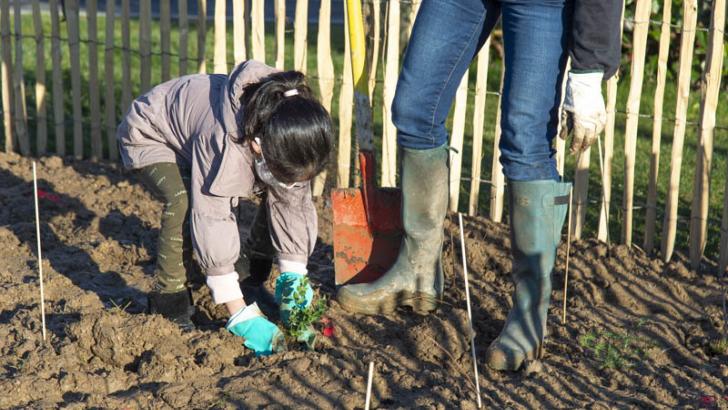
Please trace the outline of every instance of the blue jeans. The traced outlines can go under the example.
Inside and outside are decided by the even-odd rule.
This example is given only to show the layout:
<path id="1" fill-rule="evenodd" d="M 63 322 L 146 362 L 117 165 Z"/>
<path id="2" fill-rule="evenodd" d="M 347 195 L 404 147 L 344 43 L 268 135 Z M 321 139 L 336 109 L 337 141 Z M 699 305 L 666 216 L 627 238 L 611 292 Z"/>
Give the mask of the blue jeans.
<path id="1" fill-rule="evenodd" d="M 398 130 L 398 144 L 409 149 L 430 149 L 444 145 L 449 140 L 445 122 L 461 79 L 501 15 L 505 53 L 505 73 L 502 100 L 500 158 L 506 177 L 512 180 L 527 181 L 550 179 L 560 180 L 556 165 L 552 141 L 556 133 L 561 86 L 567 54 L 568 28 L 570 24 L 568 5 L 563 0 L 501 1 L 487 0 L 423 0 L 414 25 L 410 41 L 406 51 L 392 107 L 394 123 Z"/>

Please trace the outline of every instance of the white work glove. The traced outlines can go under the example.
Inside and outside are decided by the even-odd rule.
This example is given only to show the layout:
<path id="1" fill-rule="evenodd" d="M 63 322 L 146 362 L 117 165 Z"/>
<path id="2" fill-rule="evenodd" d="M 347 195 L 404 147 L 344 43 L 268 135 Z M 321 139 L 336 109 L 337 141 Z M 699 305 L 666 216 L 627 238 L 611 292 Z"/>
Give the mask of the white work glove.
<path id="1" fill-rule="evenodd" d="M 573 138 L 569 149 L 572 154 L 584 151 L 595 142 L 598 136 L 606 126 L 606 110 L 601 88 L 603 73 L 599 72 L 589 73 L 575 73 L 569 72 L 568 77 L 561 121 L 561 127 L 560 138 L 566 140 L 567 136 L 573 132 Z"/>

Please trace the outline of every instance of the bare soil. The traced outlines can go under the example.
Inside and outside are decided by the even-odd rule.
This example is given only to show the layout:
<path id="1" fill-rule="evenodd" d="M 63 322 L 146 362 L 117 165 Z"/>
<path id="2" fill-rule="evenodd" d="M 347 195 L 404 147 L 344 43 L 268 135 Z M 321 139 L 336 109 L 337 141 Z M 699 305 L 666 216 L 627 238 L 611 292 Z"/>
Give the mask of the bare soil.
<path id="1" fill-rule="evenodd" d="M 130 175 L 109 164 L 79 162 L 55 157 L 39 159 L 39 180 L 48 341 L 42 339 L 30 160 L 13 155 L 0 155 L 0 408 L 362 408 L 364 403 L 368 362 L 376 362 L 372 404 L 381 408 L 475 408 L 475 397 L 457 227 L 454 216 L 447 218 L 445 243 L 446 297 L 441 309 L 426 317 L 402 309 L 395 317 L 369 317 L 347 314 L 334 300 L 330 211 L 326 200 L 319 199 L 321 238 L 309 265 L 313 285 L 330 300 L 327 315 L 336 327 L 333 338 L 324 337 L 315 353 L 296 349 L 270 357 L 256 358 L 223 328 L 224 316 L 197 277 L 193 284 L 198 329 L 184 334 L 162 317 L 144 313 L 151 284 L 161 205 Z M 607 245 L 591 240 L 576 242 L 572 246 L 567 324 L 560 324 L 565 246 L 559 249 L 545 358 L 516 373 L 497 373 L 485 367 L 483 352 L 499 332 L 511 303 L 508 227 L 479 217 L 466 219 L 466 240 L 481 386 L 484 408 L 728 408 L 725 385 L 728 374 L 728 357 L 709 347 L 724 332 L 723 291 L 715 272 L 690 272 L 681 256 L 667 265 L 635 248 Z M 585 336 L 623 335 L 642 344 L 638 354 L 623 353 L 623 363 L 615 368 L 606 367 L 604 352 L 586 345 Z M 243 204 L 241 231 L 254 212 L 254 204 Z"/>

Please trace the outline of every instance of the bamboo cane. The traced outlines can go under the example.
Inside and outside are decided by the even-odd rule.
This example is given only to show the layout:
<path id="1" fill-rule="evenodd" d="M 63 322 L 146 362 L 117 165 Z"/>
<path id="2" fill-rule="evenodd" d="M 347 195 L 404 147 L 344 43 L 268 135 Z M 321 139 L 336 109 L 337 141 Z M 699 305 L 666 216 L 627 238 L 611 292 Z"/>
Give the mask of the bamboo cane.
<path id="1" fill-rule="evenodd" d="M 645 233 L 643 247 L 646 252 L 651 252 L 654 247 L 654 240 L 656 220 L 657 200 L 657 190 L 658 178 L 663 115 L 663 107 L 671 31 L 670 27 L 672 0 L 664 0 L 663 5 L 661 32 L 659 44 L 657 71 L 657 82 L 654 95 L 652 143 L 651 148 L 649 181 L 646 208 Z"/>
<path id="2" fill-rule="evenodd" d="M 34 199 L 36 229 L 38 266 L 39 272 L 40 294 L 40 300 L 42 324 L 42 336 L 45 343 L 46 340 L 46 331 L 45 308 L 44 286 L 42 257 L 41 246 L 40 228 L 39 213 L 38 194 L 37 181 L 36 162 L 32 161 L 33 173 Z"/>
<path id="3" fill-rule="evenodd" d="M 144 93 L 151 88 L 151 0 L 139 0 L 139 43 L 140 65 L 140 83 L 141 93 Z"/>
<path id="4" fill-rule="evenodd" d="M 253 1 L 251 7 L 251 21 L 252 43 L 251 45 L 252 49 L 253 59 L 263 62 L 265 62 L 265 32 L 264 9 L 264 2 L 260 1 Z"/>
<path id="5" fill-rule="evenodd" d="M 187 0 L 182 0 L 178 2 L 178 21 L 179 43 L 178 59 L 179 75 L 182 76 L 186 75 L 188 71 L 188 39 L 189 35 L 188 10 Z M 236 5 L 238 2 L 234 2 Z"/>
<path id="6" fill-rule="evenodd" d="M 197 32 L 197 47 L 198 73 L 206 73 L 207 69 L 206 60 L 206 36 L 207 26 L 207 0 L 198 0 Z"/>
<path id="7" fill-rule="evenodd" d="M 32 9 L 36 40 L 35 100 L 36 106 L 36 152 L 40 155 L 46 154 L 47 149 L 47 121 L 46 84 L 45 61 L 44 44 L 43 29 L 41 17 L 40 5 L 38 0 L 33 0 Z"/>
<path id="8" fill-rule="evenodd" d="M 16 39 L 15 42 L 15 68 L 14 72 L 15 76 L 14 80 L 15 108 L 15 130 L 21 154 L 26 155 L 30 155 L 30 145 L 27 126 L 27 113 L 25 92 L 24 75 L 22 37 L 22 31 L 21 0 L 15 0 L 14 5 L 14 26 Z"/>
<path id="9" fill-rule="evenodd" d="M 676 237 L 680 174 L 682 162 L 683 149 L 686 126 L 686 119 L 690 89 L 693 51 L 697 18 L 697 0 L 684 0 L 683 25 L 680 52 L 680 59 L 677 86 L 677 95 L 674 134 L 673 139 L 671 169 L 669 188 L 665 211 L 665 230 L 662 243 L 662 253 L 664 261 L 669 261 L 672 256 Z"/>
<path id="10" fill-rule="evenodd" d="M 214 45 L 213 68 L 215 73 L 223 74 L 227 74 L 226 43 L 226 0 L 215 0 L 214 29 Z"/>
<path id="11" fill-rule="evenodd" d="M 487 84 L 487 79 L 489 64 L 489 58 L 490 38 L 487 39 L 478 54 L 477 61 L 476 83 L 473 122 L 473 146 L 471 172 L 471 177 L 470 194 L 468 208 L 468 214 L 474 216 L 478 214 L 479 194 L 480 194 L 482 150 L 484 131 Z"/>
<path id="12" fill-rule="evenodd" d="M 344 22 L 345 45 L 343 62 L 342 84 L 339 96 L 339 132 L 337 182 L 337 187 L 342 188 L 348 188 L 350 184 L 351 150 L 351 137 L 353 94 L 353 79 L 351 60 L 351 50 L 349 36 L 348 21 L 345 17 Z M 345 13 L 347 2 L 344 2 Z"/>
<path id="13" fill-rule="evenodd" d="M 495 123 L 495 127 L 493 147 L 493 157 L 491 172 L 491 180 L 492 182 L 490 192 L 490 219 L 496 222 L 501 222 L 503 213 L 504 192 L 505 178 L 502 166 L 499 160 L 500 154 L 499 144 L 501 135 L 501 106 L 504 78 L 504 65 L 501 61 L 501 76 Z"/>
<path id="14" fill-rule="evenodd" d="M 647 36 L 649 27 L 649 21 L 652 0 L 637 0 L 636 4 L 630 84 L 630 90 L 626 108 L 627 116 L 625 130 L 625 145 L 624 149 L 625 159 L 625 180 L 624 185 L 623 208 L 624 221 L 622 225 L 623 243 L 630 247 L 632 243 L 635 161 L 640 104 L 642 89 Z"/>
<path id="15" fill-rule="evenodd" d="M 286 7 L 285 0 L 275 0 L 275 10 L 276 32 L 276 61 L 275 65 L 278 70 L 283 70 L 285 65 L 285 34 L 286 12 Z M 323 1 L 320 9 L 323 10 Z M 319 19 L 319 24 L 323 24 L 320 21 L 321 17 Z"/>
<path id="16" fill-rule="evenodd" d="M 449 187 L 449 208 L 453 213 L 458 211 L 460 188 L 460 179 L 462 171 L 463 144 L 464 140 L 465 122 L 467 107 L 468 81 L 469 71 L 466 71 L 464 74 L 456 93 L 455 100 L 455 105 L 453 117 L 452 133 L 450 146 L 454 152 L 451 151 Z"/>
<path id="17" fill-rule="evenodd" d="M 294 25 L 294 68 L 299 71 L 305 74 L 307 73 L 307 54 L 308 42 L 307 38 L 308 18 L 308 0 L 297 0 L 296 3 Z"/>
<path id="18" fill-rule="evenodd" d="M 170 0 L 160 0 L 160 32 L 161 54 L 161 81 L 164 82 L 168 80 L 171 75 L 170 70 L 171 64 L 170 60 L 171 38 L 171 23 Z"/>
<path id="19" fill-rule="evenodd" d="M 116 105 L 115 92 L 114 69 L 114 35 L 115 13 L 115 0 L 107 0 L 106 9 L 106 17 L 105 58 L 105 95 L 104 99 L 105 105 L 106 131 L 108 150 L 108 156 L 110 160 L 115 161 L 118 159 L 118 150 L 115 132 L 116 132 Z"/>
<path id="20" fill-rule="evenodd" d="M 462 218 L 462 214 L 458 213 L 461 244 L 461 250 L 463 270 L 467 308 L 470 338 L 471 350 L 473 366 L 478 408 L 482 407 L 481 397 L 479 383 L 479 379 L 476 356 L 475 339 L 475 333 L 472 322 L 473 324 L 469 287 L 468 272 L 467 268 L 465 239 Z M 467 80 L 464 82 L 467 84 Z M 465 78 L 467 79 L 467 74 Z"/>
<path id="21" fill-rule="evenodd" d="M 121 0 L 122 8 L 122 16 L 121 20 L 122 32 L 122 82 L 125 86 L 123 87 L 121 96 L 122 112 L 126 112 L 129 108 L 131 103 L 131 93 L 132 89 L 130 57 L 130 49 L 131 45 L 130 40 L 130 0 Z"/>
<path id="22" fill-rule="evenodd" d="M 331 55 L 330 34 L 331 0 L 321 0 L 319 15 L 319 21 L 317 41 L 317 68 L 319 80 L 319 86 L 321 98 L 321 102 L 325 109 L 330 113 L 334 90 L 334 71 L 333 60 Z M 323 193 L 327 176 L 325 169 L 314 181 L 313 192 L 313 196 L 319 196 Z"/>
<path id="23" fill-rule="evenodd" d="M 375 0 L 372 4 L 372 16 L 373 24 L 371 58 L 369 68 L 368 84 L 369 94 L 369 100 L 373 103 L 375 89 L 377 81 L 376 81 L 379 57 L 381 34 L 381 3 Z"/>
<path id="24" fill-rule="evenodd" d="M 100 97 L 98 83 L 98 49 L 97 34 L 98 30 L 97 25 L 97 0 L 87 0 L 87 8 L 86 12 L 87 20 L 87 33 L 89 41 L 87 47 L 89 67 L 89 84 L 89 92 L 88 96 L 89 100 L 90 122 L 91 152 L 91 159 L 95 161 L 103 157 L 103 147 L 101 134 L 100 103 Z"/>
<path id="25" fill-rule="evenodd" d="M 387 23 L 387 46 L 384 70 L 383 99 L 384 99 L 383 116 L 382 159 L 381 187 L 396 187 L 397 152 L 396 129 L 392 120 L 392 105 L 396 88 L 397 78 L 399 73 L 400 37 L 400 0 L 392 0 L 388 2 Z"/>
<path id="26" fill-rule="evenodd" d="M 365 401 L 365 407 L 364 405 L 365 410 L 370 410 L 371 396 L 372 384 L 373 378 L 374 364 L 372 360 L 369 364 L 368 370 L 368 374 L 367 387 Z"/>
<path id="27" fill-rule="evenodd" d="M 78 0 L 65 0 L 68 36 L 71 64 L 71 82 L 72 94 L 73 116 L 73 142 L 74 156 L 77 160 L 83 158 L 84 151 L 83 142 L 82 114 L 81 105 L 80 45 L 79 24 L 79 9 Z"/>
<path id="28" fill-rule="evenodd" d="M 5 152 L 12 152 L 15 145 L 13 123 L 14 101 L 13 90 L 12 86 L 13 80 L 12 56 L 10 32 L 10 11 L 9 0 L 3 0 L 0 4 L 0 37 L 2 41 L 1 53 L 2 57 L 2 63 L 0 66 L 0 73 L 2 84 L 2 93 L 3 115 L 5 141 Z"/>

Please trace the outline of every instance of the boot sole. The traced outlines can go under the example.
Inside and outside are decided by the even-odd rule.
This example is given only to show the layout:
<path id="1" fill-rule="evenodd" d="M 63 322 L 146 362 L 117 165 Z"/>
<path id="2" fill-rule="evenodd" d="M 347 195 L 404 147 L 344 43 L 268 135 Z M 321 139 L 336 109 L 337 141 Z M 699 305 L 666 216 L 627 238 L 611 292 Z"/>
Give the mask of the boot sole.
<path id="1" fill-rule="evenodd" d="M 433 295 L 420 292 L 400 292 L 387 298 L 376 304 L 367 304 L 353 296 L 349 296 L 345 293 L 340 293 L 337 298 L 338 303 L 347 311 L 353 313 L 357 313 L 370 315 L 391 314 L 400 306 L 407 306 L 412 308 L 415 313 L 424 315 L 436 310 L 439 305 L 439 299 Z"/>

